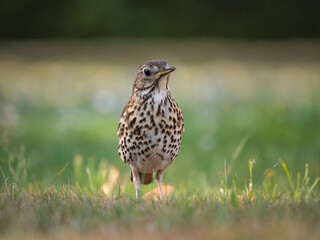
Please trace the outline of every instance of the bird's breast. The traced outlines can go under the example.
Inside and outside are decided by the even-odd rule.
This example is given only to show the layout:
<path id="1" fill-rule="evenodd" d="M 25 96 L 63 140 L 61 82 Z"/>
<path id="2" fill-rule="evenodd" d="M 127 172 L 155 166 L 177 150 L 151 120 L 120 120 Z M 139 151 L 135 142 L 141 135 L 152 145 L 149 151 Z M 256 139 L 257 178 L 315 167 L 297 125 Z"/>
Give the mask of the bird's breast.
<path id="1" fill-rule="evenodd" d="M 173 99 L 163 91 L 159 91 L 146 97 L 143 101 L 133 101 L 134 103 L 121 118 L 118 131 L 119 137 L 119 153 L 122 159 L 126 164 L 135 166 L 142 171 L 149 172 L 156 171 L 160 169 L 165 169 L 176 157 L 179 151 L 181 142 L 181 134 L 183 126 L 183 121 L 180 115 L 181 113 Z M 119 132 L 123 133 L 120 136 Z"/>

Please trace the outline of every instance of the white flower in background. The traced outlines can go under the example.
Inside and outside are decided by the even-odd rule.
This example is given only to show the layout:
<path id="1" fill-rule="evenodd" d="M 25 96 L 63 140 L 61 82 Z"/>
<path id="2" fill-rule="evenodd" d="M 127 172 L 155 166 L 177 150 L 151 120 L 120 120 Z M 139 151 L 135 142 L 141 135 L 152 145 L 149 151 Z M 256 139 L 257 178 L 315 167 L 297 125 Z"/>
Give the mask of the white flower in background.
<path id="1" fill-rule="evenodd" d="M 0 125 L 7 127 L 12 127 L 17 125 L 19 120 L 19 116 L 14 105 L 13 104 L 5 103 L 0 103 Z"/>
<path id="2" fill-rule="evenodd" d="M 96 111 L 102 114 L 106 114 L 112 112 L 115 108 L 117 102 L 116 95 L 111 91 L 106 89 L 102 89 L 95 92 L 92 98 L 92 105 L 95 111 Z"/>

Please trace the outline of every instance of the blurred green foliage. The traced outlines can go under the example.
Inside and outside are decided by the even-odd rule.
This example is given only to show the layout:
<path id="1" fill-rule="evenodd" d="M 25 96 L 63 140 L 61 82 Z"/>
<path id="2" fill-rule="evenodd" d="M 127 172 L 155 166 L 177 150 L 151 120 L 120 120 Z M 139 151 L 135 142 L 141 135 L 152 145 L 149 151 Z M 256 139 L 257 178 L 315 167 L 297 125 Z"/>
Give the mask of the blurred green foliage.
<path id="1" fill-rule="evenodd" d="M 318 93 L 320 88 L 319 52 L 317 45 L 299 43 L 289 45 L 263 44 L 259 46 L 253 44 L 243 45 L 233 44 L 225 45 L 185 43 L 165 43 L 157 47 L 159 56 L 177 68 L 170 78 L 170 87 L 172 95 L 180 105 L 184 116 L 186 130 L 182 137 L 182 146 L 177 158 L 164 174 L 164 183 L 172 185 L 180 192 L 188 191 L 192 193 L 203 192 L 219 184 L 224 175 L 224 161 L 229 179 L 236 178 L 241 187 L 248 179 L 248 160 L 254 160 L 253 185 L 281 158 L 293 170 L 292 176 L 304 171 L 306 163 L 310 166 L 309 171 L 312 178 L 319 176 L 320 168 L 320 97 Z M 99 188 L 106 180 L 105 170 L 112 166 L 120 170 L 120 185 L 134 189 L 129 179 L 129 167 L 122 162 L 117 152 L 117 127 L 122 110 L 130 97 L 132 84 L 136 69 L 141 62 L 134 58 L 147 60 L 154 44 L 142 42 L 134 44 L 130 41 L 119 44 L 88 42 L 81 44 L 70 43 L 65 46 L 60 43 L 11 43 L 0 52 L 0 134 L 0 166 L 4 176 L 0 178 L 0 184 L 6 181 L 6 176 L 13 175 L 17 182 L 24 176 L 24 183 L 42 186 L 79 183 L 81 187 Z M 280 183 L 288 178 L 279 168 L 274 169 L 270 181 Z M 178 52 L 180 44 L 184 52 Z M 128 46 L 133 48 L 128 54 Z M 156 186 L 148 186 L 145 190 Z"/>
<path id="2" fill-rule="evenodd" d="M 162 37 L 166 38 L 203 37 L 246 38 L 313 38 L 320 37 L 320 17 L 319 13 L 320 3 L 314 0 L 308 1 L 297 0 L 291 1 L 287 0 L 281 1 L 272 0 L 266 1 L 253 1 L 217 0 L 213 1 L 207 0 L 179 0 L 173 1 L 168 0 L 154 1 L 136 0 L 132 1 L 128 0 L 111 1 L 99 0 L 88 1 L 78 0 L 60 1 L 20 0 L 2 1 L 0 8 L 0 38 L 4 39 L 17 38 L 55 38 L 120 37 Z"/>
<path id="3" fill-rule="evenodd" d="M 185 120 L 186 131 L 182 138 L 182 145 L 180 153 L 172 166 L 168 168 L 164 176 L 164 182 L 171 184 L 182 189 L 187 185 L 189 191 L 199 191 L 198 185 L 202 186 L 202 191 L 211 185 L 216 185 L 223 176 L 223 163 L 227 160 L 228 174 L 231 178 L 237 174 L 237 181 L 242 185 L 248 178 L 248 159 L 256 159 L 254 180 L 255 182 L 263 175 L 265 170 L 271 167 L 281 158 L 291 167 L 302 172 L 305 164 L 309 163 L 311 167 L 310 174 L 316 177 L 320 170 L 319 153 L 320 133 L 319 96 L 314 92 L 304 104 L 284 104 L 273 96 L 253 96 L 243 99 L 227 97 L 215 104 L 198 101 L 194 103 L 186 101 L 180 101 Z M 129 168 L 121 162 L 117 152 L 117 138 L 116 131 L 121 109 L 117 109 L 118 114 L 111 114 L 105 115 L 95 112 L 92 108 L 89 100 L 78 106 L 75 110 L 55 108 L 48 106 L 34 105 L 26 99 L 14 104 L 21 120 L 11 136 L 8 145 L 0 147 L 0 166 L 7 174 L 11 165 L 16 169 L 23 169 L 21 165 L 26 164 L 28 176 L 28 182 L 38 183 L 44 186 L 48 184 L 63 182 L 78 183 L 82 186 L 90 186 L 86 168 L 96 173 L 100 171 L 104 164 L 115 166 L 121 170 L 123 180 L 128 181 Z M 77 168 L 75 159 L 77 155 L 81 156 L 81 167 Z M 102 182 L 97 180 L 95 186 L 101 186 Z M 58 173 L 63 168 L 63 175 Z M 280 174 L 274 178 L 279 179 Z M 5 181 L 2 177 L 0 182 Z"/>

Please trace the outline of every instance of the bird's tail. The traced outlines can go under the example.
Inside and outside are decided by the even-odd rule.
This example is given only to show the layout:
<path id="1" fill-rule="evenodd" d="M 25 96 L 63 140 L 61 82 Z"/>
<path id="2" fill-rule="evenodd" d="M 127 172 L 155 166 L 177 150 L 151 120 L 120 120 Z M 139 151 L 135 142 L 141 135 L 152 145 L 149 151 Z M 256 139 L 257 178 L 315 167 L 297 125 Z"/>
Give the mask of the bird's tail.
<path id="1" fill-rule="evenodd" d="M 140 172 L 138 171 L 139 176 L 140 180 L 141 185 L 142 184 L 146 184 L 145 185 L 149 184 L 153 182 L 153 173 L 146 173 Z M 130 171 L 130 179 L 133 183 L 133 178 L 132 171 Z"/>

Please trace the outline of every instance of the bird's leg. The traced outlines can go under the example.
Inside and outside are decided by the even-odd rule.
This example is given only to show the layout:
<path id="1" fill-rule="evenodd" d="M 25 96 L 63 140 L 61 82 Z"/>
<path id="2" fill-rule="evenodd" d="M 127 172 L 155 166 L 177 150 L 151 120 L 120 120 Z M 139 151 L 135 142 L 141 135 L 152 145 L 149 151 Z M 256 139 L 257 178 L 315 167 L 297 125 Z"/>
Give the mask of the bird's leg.
<path id="1" fill-rule="evenodd" d="M 133 180 L 134 186 L 135 184 L 136 199 L 138 199 L 138 193 L 140 185 L 140 179 L 137 168 L 131 166 L 131 168 Z"/>
<path id="2" fill-rule="evenodd" d="M 164 172 L 160 170 L 158 171 L 157 172 L 156 177 L 156 181 L 158 185 L 160 195 L 160 199 L 164 198 L 163 197 L 162 191 L 161 184 L 163 173 Z"/>

